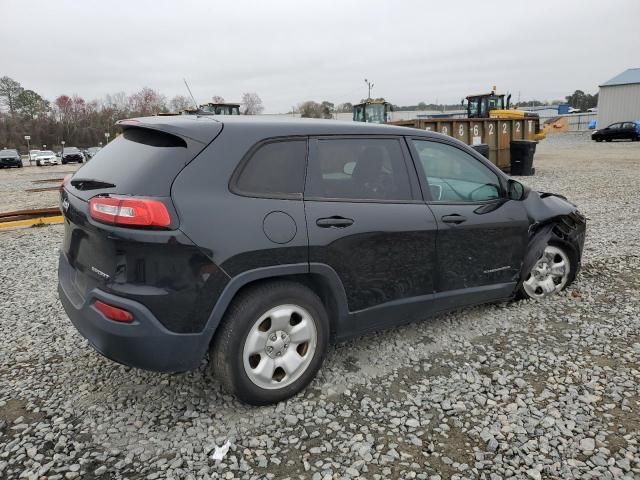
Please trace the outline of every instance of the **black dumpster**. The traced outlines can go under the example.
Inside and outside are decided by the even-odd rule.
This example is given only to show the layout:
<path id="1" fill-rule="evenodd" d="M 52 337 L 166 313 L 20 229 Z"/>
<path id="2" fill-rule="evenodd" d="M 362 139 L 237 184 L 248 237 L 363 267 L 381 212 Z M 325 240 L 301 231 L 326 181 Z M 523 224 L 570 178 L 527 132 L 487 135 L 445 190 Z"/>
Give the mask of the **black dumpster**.
<path id="1" fill-rule="evenodd" d="M 533 175 L 535 171 L 533 168 L 533 159 L 537 142 L 528 140 L 512 140 L 510 144 L 511 167 L 510 171 L 511 175 L 524 176 L 528 176 Z"/>
<path id="2" fill-rule="evenodd" d="M 486 158 L 489 159 L 489 145 L 487 144 L 478 144 L 476 145 L 472 145 L 471 147 Z"/>

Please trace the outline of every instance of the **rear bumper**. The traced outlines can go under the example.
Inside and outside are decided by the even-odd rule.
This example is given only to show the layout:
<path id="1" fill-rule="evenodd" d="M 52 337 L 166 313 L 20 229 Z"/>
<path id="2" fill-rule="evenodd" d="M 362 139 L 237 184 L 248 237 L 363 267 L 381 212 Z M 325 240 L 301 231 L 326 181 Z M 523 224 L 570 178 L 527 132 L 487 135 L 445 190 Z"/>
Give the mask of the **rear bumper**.
<path id="1" fill-rule="evenodd" d="M 207 337 L 203 334 L 182 334 L 171 332 L 164 327 L 145 306 L 135 301 L 107 293 L 97 288 L 90 289 L 83 297 L 74 284 L 75 271 L 69 264 L 63 253 L 59 258 L 58 285 L 59 297 L 64 308 L 73 325 L 91 344 L 102 355 L 121 364 L 153 371 L 174 372 L 190 370 L 198 367 L 207 349 Z M 96 299 L 127 310 L 134 315 L 134 321 L 130 323 L 121 323 L 107 319 L 94 305 Z"/>

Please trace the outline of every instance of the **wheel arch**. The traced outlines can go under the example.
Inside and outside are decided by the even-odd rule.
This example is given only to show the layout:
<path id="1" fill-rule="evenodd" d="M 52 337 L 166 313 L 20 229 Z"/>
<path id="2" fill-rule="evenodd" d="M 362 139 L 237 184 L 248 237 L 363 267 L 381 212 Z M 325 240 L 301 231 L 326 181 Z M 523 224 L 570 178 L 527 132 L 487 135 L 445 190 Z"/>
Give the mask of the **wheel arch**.
<path id="1" fill-rule="evenodd" d="M 335 270 L 325 264 L 315 263 L 310 264 L 302 263 L 265 267 L 247 271 L 231 279 L 223 291 L 215 305 L 205 327 L 203 338 L 203 348 L 207 350 L 213 341 L 226 312 L 234 299 L 246 289 L 261 283 L 277 280 L 289 280 L 302 284 L 319 296 L 327 311 L 332 337 L 342 328 L 348 316 L 348 311 L 346 295 L 344 288 Z"/>
<path id="2" fill-rule="evenodd" d="M 576 266 L 573 270 L 569 282 L 573 281 L 580 267 L 581 251 L 578 244 L 574 239 L 572 235 L 576 229 L 577 222 L 584 220 L 573 214 L 568 215 L 559 215 L 550 219 L 546 222 L 533 225 L 529 233 L 529 240 L 526 253 L 524 257 L 520 274 L 520 278 L 516 290 L 518 290 L 522 283 L 527 272 L 529 272 L 541 254 L 547 244 L 564 247 L 569 255 L 571 260 Z"/>

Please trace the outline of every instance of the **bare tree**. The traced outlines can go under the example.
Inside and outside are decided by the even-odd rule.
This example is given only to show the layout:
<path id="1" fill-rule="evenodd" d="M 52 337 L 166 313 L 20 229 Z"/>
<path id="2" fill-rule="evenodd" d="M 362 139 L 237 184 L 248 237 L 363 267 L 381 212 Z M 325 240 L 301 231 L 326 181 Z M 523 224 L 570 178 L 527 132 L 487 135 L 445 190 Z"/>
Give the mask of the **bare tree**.
<path id="1" fill-rule="evenodd" d="M 347 103 L 340 104 L 336 107 L 335 111 L 339 113 L 351 113 L 353 109 L 353 105 L 349 102 L 345 102 Z"/>
<path id="2" fill-rule="evenodd" d="M 298 105 L 298 110 L 302 118 L 324 118 L 324 109 L 322 105 L 314 101 L 307 101 L 302 103 Z"/>
<path id="3" fill-rule="evenodd" d="M 216 95 L 212 97 L 212 102 L 215 103 L 224 103 L 225 101 L 225 100 L 222 96 Z"/>
<path id="4" fill-rule="evenodd" d="M 9 109 L 7 110 L 12 114 L 16 112 L 17 102 L 18 97 L 23 90 L 20 83 L 7 76 L 0 77 L 0 103 Z"/>
<path id="5" fill-rule="evenodd" d="M 243 113 L 246 115 L 257 115 L 261 113 L 264 109 L 262 102 L 260 98 L 257 93 L 244 93 L 242 96 L 242 104 L 244 105 L 244 109 Z"/>
<path id="6" fill-rule="evenodd" d="M 191 99 L 183 95 L 177 95 L 172 98 L 169 104 L 170 109 L 175 112 L 179 112 L 189 108 L 193 108 L 194 107 L 193 103 Z"/>
<path id="7" fill-rule="evenodd" d="M 166 97 L 158 92 L 148 87 L 144 87 L 139 91 L 130 96 L 130 106 L 133 113 L 140 116 L 147 116 L 156 114 L 160 112 L 166 111 Z"/>

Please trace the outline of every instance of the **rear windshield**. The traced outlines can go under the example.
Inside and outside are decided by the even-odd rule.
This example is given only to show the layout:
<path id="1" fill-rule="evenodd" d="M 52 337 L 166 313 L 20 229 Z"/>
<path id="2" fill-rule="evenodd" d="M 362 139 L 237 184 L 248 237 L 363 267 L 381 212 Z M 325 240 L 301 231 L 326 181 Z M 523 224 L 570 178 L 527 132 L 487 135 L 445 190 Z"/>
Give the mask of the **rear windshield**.
<path id="1" fill-rule="evenodd" d="M 171 183 L 183 167 L 204 147 L 198 143 L 189 148 L 184 140 L 176 136 L 143 128 L 129 128 L 104 147 L 74 175 L 73 180 L 92 180 L 92 185 L 105 184 L 111 184 L 115 187 L 105 189 L 105 193 L 135 195 L 158 196 L 169 196 Z M 89 198 L 99 193 L 99 190 L 91 189 L 77 195 L 84 198 Z"/>

